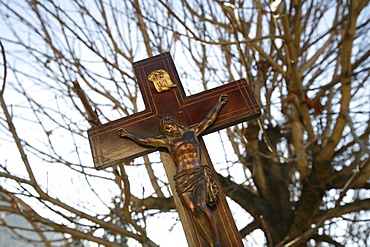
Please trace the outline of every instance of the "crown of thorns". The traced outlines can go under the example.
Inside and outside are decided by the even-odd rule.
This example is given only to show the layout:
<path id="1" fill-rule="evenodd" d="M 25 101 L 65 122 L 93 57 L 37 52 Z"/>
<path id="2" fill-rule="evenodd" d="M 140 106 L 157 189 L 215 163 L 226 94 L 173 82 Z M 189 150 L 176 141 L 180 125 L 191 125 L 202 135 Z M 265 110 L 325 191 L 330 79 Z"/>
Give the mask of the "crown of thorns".
<path id="1" fill-rule="evenodd" d="M 177 125 L 176 126 L 184 129 L 188 128 L 188 126 L 181 122 L 177 120 L 172 116 L 165 116 L 167 117 L 163 117 L 160 122 L 159 130 L 161 134 L 164 134 L 164 127 L 169 124 L 173 125 Z"/>

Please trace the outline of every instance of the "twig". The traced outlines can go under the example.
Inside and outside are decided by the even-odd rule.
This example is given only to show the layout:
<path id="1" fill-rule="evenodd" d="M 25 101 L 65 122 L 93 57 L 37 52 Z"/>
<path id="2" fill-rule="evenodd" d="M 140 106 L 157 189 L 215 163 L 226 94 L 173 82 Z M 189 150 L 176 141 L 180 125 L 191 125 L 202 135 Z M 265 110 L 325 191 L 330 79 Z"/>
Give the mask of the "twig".
<path id="1" fill-rule="evenodd" d="M 268 246 L 271 247 L 272 247 L 272 239 L 269 229 L 263 216 L 264 215 L 260 215 L 260 219 L 263 227 L 265 230 L 265 231 L 267 238 Z"/>
<path id="2" fill-rule="evenodd" d="M 359 137 L 355 132 L 355 128 L 354 128 L 352 120 L 350 116 L 349 115 L 348 111 L 342 111 L 343 116 L 344 115 L 351 130 L 352 136 L 353 134 L 354 139 L 363 151 L 367 153 L 368 154 L 370 154 L 370 150 L 368 148 L 365 144 Z"/>
<path id="3" fill-rule="evenodd" d="M 285 157 L 284 155 L 280 154 L 273 148 L 271 143 L 268 138 L 267 134 L 262 125 L 258 124 L 260 129 L 263 133 L 263 140 L 267 146 L 267 147 L 271 154 L 272 155 L 266 154 L 250 146 L 257 154 L 265 158 L 270 159 L 282 159 L 287 163 L 291 163 L 299 161 L 302 157 L 305 152 L 313 142 L 317 141 L 317 138 L 314 139 L 307 142 L 302 149 L 298 155 L 294 158 Z M 244 144 L 249 146 L 249 142 L 246 136 L 241 133 L 239 129 L 236 129 L 236 132 L 241 136 L 241 140 L 245 143 Z"/>
<path id="4" fill-rule="evenodd" d="M 89 103 L 89 101 L 86 95 L 82 89 L 80 85 L 76 79 L 74 82 L 73 80 L 73 91 L 77 94 L 83 105 L 85 109 L 88 116 L 88 121 L 92 127 L 99 125 L 101 125 L 100 119 L 99 119 L 97 114 L 93 109 Z"/>
<path id="5" fill-rule="evenodd" d="M 329 212 L 319 219 L 319 220 L 315 225 L 315 226 L 308 230 L 303 234 L 287 243 L 281 243 L 276 246 L 290 247 L 299 246 L 310 238 L 313 234 L 317 232 L 319 228 L 323 226 L 326 220 L 336 213 L 339 208 L 340 204 L 345 196 L 349 189 L 351 189 L 356 182 L 356 181 L 360 176 L 362 171 L 366 169 L 366 168 L 370 163 L 370 159 L 367 159 L 356 167 L 356 171 L 353 174 L 348 180 L 344 186 L 343 189 L 340 194 L 338 199 L 336 201 L 334 206 Z"/>
<path id="6" fill-rule="evenodd" d="M 5 49 L 3 45 L 1 40 L 0 39 L 0 44 L 1 50 L 3 61 L 4 72 L 3 77 L 3 83 L 2 88 L 0 92 L 0 96 L 3 96 L 5 88 L 7 75 L 7 62 L 6 58 Z"/>
<path id="7" fill-rule="evenodd" d="M 12 118 L 5 101 L 4 97 L 4 92 L 6 83 L 7 71 L 7 65 L 5 51 L 4 47 L 0 39 L 0 45 L 2 50 L 2 54 L 4 63 L 4 73 L 2 89 L 0 93 L 0 104 L 3 109 L 4 115 L 5 115 L 6 121 L 8 124 L 9 130 L 12 134 L 15 142 L 20 153 L 20 154 L 30 178 L 31 182 L 35 183 L 37 185 L 36 180 L 30 165 L 29 161 L 22 145 L 21 140 L 19 137 L 14 124 L 12 120 Z M 36 191 L 40 192 L 38 191 L 39 187 L 34 187 Z"/>

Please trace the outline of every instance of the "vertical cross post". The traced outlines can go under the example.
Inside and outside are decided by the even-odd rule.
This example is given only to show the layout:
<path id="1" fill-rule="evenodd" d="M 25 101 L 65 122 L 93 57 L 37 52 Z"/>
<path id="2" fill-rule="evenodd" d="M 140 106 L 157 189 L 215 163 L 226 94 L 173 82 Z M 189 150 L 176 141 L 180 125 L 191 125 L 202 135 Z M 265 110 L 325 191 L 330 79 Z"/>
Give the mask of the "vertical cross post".
<path id="1" fill-rule="evenodd" d="M 89 139 L 96 169 L 115 165 L 158 150 L 158 148 L 151 148 L 137 144 L 129 139 L 117 137 L 116 131 L 121 128 L 148 136 L 159 136 L 159 121 L 166 116 L 173 116 L 178 120 L 190 126 L 200 122 L 217 101 L 220 95 L 224 94 L 228 95 L 228 102 L 221 110 L 215 122 L 206 130 L 205 134 L 213 132 L 257 117 L 261 114 L 260 109 L 248 85 L 245 80 L 236 81 L 190 96 L 186 96 L 172 59 L 169 52 L 134 63 L 133 66 L 145 106 L 145 110 L 131 115 L 93 128 L 88 131 Z M 202 163 L 211 167 L 212 173 L 220 189 L 218 202 L 213 212 L 215 217 L 222 246 L 243 246 L 242 242 L 226 200 L 225 196 L 220 186 L 215 172 L 202 138 L 200 136 L 199 141 L 201 145 L 202 157 Z M 172 159 L 166 151 L 159 149 L 162 160 L 168 177 L 178 213 L 184 229 L 189 246 L 208 246 L 199 234 L 189 213 L 183 206 L 176 192 L 173 177 L 176 172 L 176 167 Z"/>

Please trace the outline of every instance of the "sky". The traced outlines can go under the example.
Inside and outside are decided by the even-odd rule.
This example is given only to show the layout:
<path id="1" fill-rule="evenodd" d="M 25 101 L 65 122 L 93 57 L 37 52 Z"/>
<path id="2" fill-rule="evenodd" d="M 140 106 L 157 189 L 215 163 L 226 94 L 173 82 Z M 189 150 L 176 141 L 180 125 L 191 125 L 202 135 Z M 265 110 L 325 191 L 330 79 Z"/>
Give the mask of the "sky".
<path id="1" fill-rule="evenodd" d="M 43 85 L 47 80 L 37 82 L 37 78 L 28 78 L 24 76 L 17 78 L 9 72 L 5 97 L 15 122 L 19 135 L 33 145 L 40 145 L 46 154 L 55 152 L 47 148 L 50 141 L 57 153 L 72 163 L 83 164 L 91 174 L 113 178 L 113 174 L 109 171 L 98 171 L 94 169 L 86 131 L 81 136 L 71 135 L 65 130 L 58 127 L 52 120 L 64 123 L 63 125 L 72 129 L 80 125 L 86 130 L 90 127 L 77 112 L 72 111 L 71 102 L 62 100 L 62 95 L 51 91 Z M 108 213 L 106 204 L 111 205 L 113 196 L 119 195 L 120 191 L 118 187 L 112 187 L 112 183 L 103 179 L 95 178 L 86 178 L 56 162 L 50 161 L 46 155 L 40 159 L 33 153 L 31 149 L 27 149 L 28 158 L 33 165 L 38 181 L 43 184 L 44 189 L 65 202 L 87 211 L 92 214 L 97 212 Z M 229 172 L 233 174 L 236 183 L 245 183 L 245 176 L 239 172 L 241 164 L 232 162 L 238 159 L 232 150 L 231 144 L 221 140 L 227 140 L 225 131 L 221 131 L 204 137 L 210 156 L 217 171 L 222 175 L 227 176 Z M 160 215 L 159 221 L 156 215 L 148 218 L 146 223 L 149 237 L 161 246 L 186 246 L 186 241 L 180 224 L 175 213 L 166 213 Z M 0 118 L 0 164 L 4 165 L 15 174 L 26 175 L 19 153 L 10 135 L 6 131 L 6 126 L 4 120 Z M 154 191 L 149 188 L 149 183 L 142 159 L 138 159 L 134 161 L 137 166 L 127 166 L 126 170 L 131 180 L 133 194 L 137 196 L 147 196 L 152 195 Z M 43 109 L 52 116 L 50 120 L 42 114 L 34 115 L 30 109 L 30 102 L 13 88 L 23 89 L 37 99 Z M 178 45 L 171 51 L 178 69 L 182 71 L 194 70 L 194 64 L 185 63 L 189 54 L 185 54 Z M 240 229 L 249 223 L 245 218 L 251 219 L 246 212 L 230 200 L 238 229 Z M 195 72 L 193 78 L 182 78 L 187 94 L 203 91 L 203 84 L 191 84 L 199 78 L 199 71 Z M 9 58 L 10 66 L 20 68 L 32 74 L 37 75 L 43 71 L 35 71 L 31 60 L 18 60 Z M 253 235 L 248 237 L 249 246 L 261 246 L 265 239 L 261 232 L 257 232 Z M 163 167 L 156 163 L 155 174 L 165 183 L 166 179 Z M 15 53 L 19 59 L 26 55 L 6 41 L 6 49 Z M 117 112 L 112 110 L 109 105 L 105 108 L 112 120 L 121 117 Z M 6 38 L 11 36 L 3 22 L 0 22 L 1 36 Z M 102 75 L 107 75 L 100 66 L 93 67 L 95 60 L 91 59 L 91 69 Z M 211 79 L 211 87 L 218 86 L 217 82 L 224 79 L 212 74 Z M 0 185 L 11 187 L 16 191 L 16 184 L 0 179 Z M 45 130 L 41 128 L 38 121 L 42 122 L 46 128 L 46 132 L 53 130 L 49 140 L 45 134 Z M 51 109 L 58 109 L 68 117 L 63 118 L 53 113 Z M 54 214 L 50 214 L 58 223 L 64 220 Z M 137 243 L 130 241 L 130 246 L 141 246 Z M 158 160 L 157 154 L 152 154 L 152 160 Z M 144 53 L 137 57 L 146 58 Z M 28 40 L 32 40 L 33 36 L 27 36 Z M 40 208 L 40 212 L 50 212 Z M 90 190 L 91 183 L 95 191 Z M 225 148 L 226 153 L 219 152 Z M 110 85 L 110 89 L 114 90 L 114 86 Z M 79 50 L 82 55 L 84 50 Z M 38 49 L 44 49 L 41 45 Z M 90 93 L 89 97 L 93 97 Z M 36 205 L 41 206 L 32 201 Z"/>
<path id="2" fill-rule="evenodd" d="M 22 78 L 15 78 L 13 74 L 8 72 L 8 78 L 5 93 L 5 100 L 15 115 L 14 121 L 18 132 L 22 139 L 29 140 L 35 144 L 39 143 L 48 145 L 47 140 L 43 135 L 43 131 L 37 121 L 42 121 L 46 127 L 53 130 L 51 139 L 54 149 L 66 159 L 79 160 L 86 166 L 93 167 L 89 145 L 87 139 L 69 135 L 61 129 L 52 129 L 56 126 L 47 119 L 39 119 L 29 110 L 30 102 L 18 92 L 14 91 L 14 84 L 18 80 L 22 87 L 35 98 L 40 99 L 41 105 L 47 110 L 55 107 L 67 113 L 70 109 L 68 103 L 58 99 L 57 95 L 52 94 L 38 85 L 34 85 L 34 80 L 28 80 L 26 76 Z M 87 208 L 90 201 L 101 201 L 88 210 L 97 211 L 106 210 L 103 204 L 112 201 L 111 195 L 119 194 L 118 188 L 108 188 L 109 182 L 96 179 L 94 187 L 96 194 L 90 190 L 86 179 L 60 164 L 52 162 L 44 162 L 27 149 L 27 156 L 32 164 L 39 183 L 43 184 L 44 188 L 59 199 L 65 202 Z M 149 217 L 146 223 L 149 237 L 161 246 L 183 246 L 187 246 L 184 233 L 175 213 L 166 213 L 161 215 L 159 220 L 155 217 Z M 229 143 L 221 142 L 220 136 L 227 134 L 223 131 L 205 136 L 204 138 L 215 167 L 218 172 L 226 176 L 233 169 L 239 170 L 238 164 L 231 166 L 227 163 L 236 157 L 227 157 L 234 153 L 231 151 L 224 154 L 218 150 L 233 148 Z M 16 146 L 12 141 L 11 136 L 5 131 L 6 127 L 4 121 L 0 135 L 0 162 L 15 174 L 27 175 Z M 126 168 L 131 179 L 133 195 L 146 196 L 150 195 L 154 192 L 147 189 L 143 190 L 146 186 L 142 181 L 148 178 L 140 164 L 142 162 L 139 158 L 136 162 L 140 166 Z M 188 94 L 203 91 L 201 84 L 189 85 L 189 80 L 185 80 L 184 86 Z M 32 66 L 28 67 L 21 61 L 12 60 L 9 55 L 9 65 L 13 67 L 22 64 L 22 70 L 33 73 Z M 154 169 L 161 180 L 166 180 L 163 167 L 159 165 Z M 243 209 L 238 208 L 236 204 L 230 201 L 233 206 L 233 214 L 247 214 Z M 180 61 L 187 58 L 182 53 L 174 51 L 175 61 Z M 77 143 L 81 151 L 77 157 L 72 147 L 66 148 L 66 145 L 73 145 Z M 92 170 L 88 172 L 104 176 L 110 176 L 107 172 Z M 0 184 L 12 187 L 17 191 L 17 185 L 1 180 Z M 18 51 L 9 42 L 5 42 L 7 51 Z M 241 222 L 236 216 L 236 223 L 239 229 L 245 226 L 248 222 Z M 241 173 L 239 178 L 235 176 L 236 182 L 243 182 L 245 177 Z M 52 214 L 56 221 L 64 221 L 59 216 Z M 130 246 L 141 246 L 134 241 L 130 241 Z M 81 118 L 80 116 L 67 114 L 69 118 Z M 66 119 L 59 119 L 56 121 L 66 121 Z M 35 202 L 29 202 L 32 204 L 40 206 Z M 39 212 L 45 212 L 41 207 Z M 8 30 L 3 26 L 2 30 Z M 51 150 L 43 150 L 47 153 Z M 86 133 L 82 134 L 86 137 Z"/>

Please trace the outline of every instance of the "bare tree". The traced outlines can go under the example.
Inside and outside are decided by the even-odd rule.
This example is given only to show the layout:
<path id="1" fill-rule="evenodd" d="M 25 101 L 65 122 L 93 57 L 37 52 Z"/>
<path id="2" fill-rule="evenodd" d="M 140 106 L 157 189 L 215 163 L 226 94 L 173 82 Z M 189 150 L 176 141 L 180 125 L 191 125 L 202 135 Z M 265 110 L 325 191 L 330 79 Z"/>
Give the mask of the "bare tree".
<path id="1" fill-rule="evenodd" d="M 152 155 L 102 171 L 95 171 L 90 156 L 86 132 L 91 127 L 142 110 L 141 96 L 132 71 L 132 62 L 167 51 L 172 53 L 189 94 L 243 77 L 247 78 L 263 110 L 262 117 L 215 134 L 225 148 L 225 153 L 213 160 L 227 196 L 245 211 L 237 215 L 240 231 L 246 245 L 293 246 L 325 244 L 339 246 L 369 242 L 370 173 L 369 156 L 370 111 L 369 78 L 370 51 L 369 47 L 370 7 L 367 1 L 263 1 L 141 1 L 137 0 L 123 1 L 63 1 L 40 0 L 20 1 L 0 0 L 3 75 L 0 95 L 1 105 L 1 140 L 0 173 L 0 200 L 9 202 L 0 207 L 3 225 L 16 233 L 18 229 L 7 222 L 8 214 L 25 216 L 46 247 L 53 245 L 45 232 L 60 232 L 65 242 L 84 245 L 89 242 L 109 246 L 128 245 L 133 239 L 145 246 L 158 246 L 149 230 L 149 221 L 174 211 L 174 204 L 158 156 Z M 262 230 L 266 240 L 255 240 Z"/>

